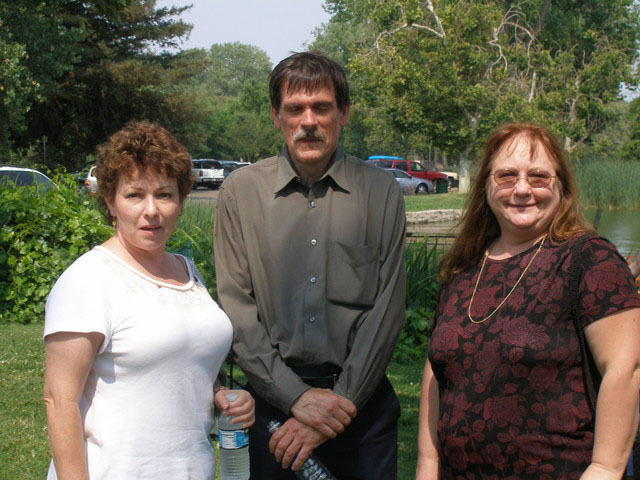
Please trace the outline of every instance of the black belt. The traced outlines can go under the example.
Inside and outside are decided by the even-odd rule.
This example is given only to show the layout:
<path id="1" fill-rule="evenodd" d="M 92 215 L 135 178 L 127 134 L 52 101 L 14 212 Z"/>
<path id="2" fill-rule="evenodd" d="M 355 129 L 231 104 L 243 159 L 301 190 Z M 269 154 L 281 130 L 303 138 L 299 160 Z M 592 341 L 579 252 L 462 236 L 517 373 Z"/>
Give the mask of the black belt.
<path id="1" fill-rule="evenodd" d="M 305 384 L 315 388 L 322 388 L 333 389 L 335 386 L 339 377 L 341 370 L 336 367 L 330 366 L 321 366 L 319 367 L 291 367 L 294 372 L 298 375 Z"/>

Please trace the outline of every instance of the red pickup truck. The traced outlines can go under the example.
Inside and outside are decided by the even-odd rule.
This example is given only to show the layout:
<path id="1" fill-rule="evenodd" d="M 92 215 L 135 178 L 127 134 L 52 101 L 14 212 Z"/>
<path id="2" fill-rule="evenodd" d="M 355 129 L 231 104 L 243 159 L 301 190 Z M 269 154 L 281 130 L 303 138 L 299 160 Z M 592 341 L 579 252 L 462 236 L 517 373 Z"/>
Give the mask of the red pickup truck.
<path id="1" fill-rule="evenodd" d="M 426 179 L 432 182 L 434 187 L 441 182 L 446 182 L 448 185 L 448 177 L 443 173 L 427 170 L 417 161 L 406 160 L 401 157 L 393 157 L 389 156 L 375 155 L 368 158 L 367 162 L 382 168 L 395 168 L 406 172 L 412 176 Z M 439 191 L 436 186 L 436 191 Z"/>

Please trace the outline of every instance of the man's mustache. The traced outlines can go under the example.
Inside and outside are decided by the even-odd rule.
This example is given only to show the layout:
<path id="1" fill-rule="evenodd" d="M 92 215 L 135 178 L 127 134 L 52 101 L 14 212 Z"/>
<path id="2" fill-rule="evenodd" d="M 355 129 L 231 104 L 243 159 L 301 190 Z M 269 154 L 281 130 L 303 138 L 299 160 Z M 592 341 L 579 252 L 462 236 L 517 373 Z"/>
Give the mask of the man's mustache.
<path id="1" fill-rule="evenodd" d="M 327 138 L 325 135 L 319 132 L 315 131 L 307 131 L 301 128 L 293 137 L 293 141 L 306 140 L 318 140 L 323 141 Z"/>

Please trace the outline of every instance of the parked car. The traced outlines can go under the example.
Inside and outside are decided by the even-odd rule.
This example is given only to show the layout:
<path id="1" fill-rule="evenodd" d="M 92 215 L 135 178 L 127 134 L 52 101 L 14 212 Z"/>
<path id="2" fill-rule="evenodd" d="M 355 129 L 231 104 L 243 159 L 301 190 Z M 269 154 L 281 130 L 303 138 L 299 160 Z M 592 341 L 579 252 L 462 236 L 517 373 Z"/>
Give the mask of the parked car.
<path id="1" fill-rule="evenodd" d="M 403 171 L 414 177 L 425 179 L 430 181 L 436 188 L 436 190 L 439 194 L 442 190 L 436 187 L 443 181 L 448 186 L 448 179 L 446 175 L 442 173 L 425 169 L 420 162 L 416 161 L 405 160 L 401 157 L 397 157 L 377 155 L 368 157 L 367 162 L 385 169 L 389 168 L 394 169 L 398 169 Z"/>
<path id="2" fill-rule="evenodd" d="M 97 191 L 97 179 L 95 175 L 96 166 L 92 165 L 86 169 L 77 174 L 76 175 L 76 180 L 80 188 L 85 191 L 91 195 L 96 195 Z"/>
<path id="3" fill-rule="evenodd" d="M 225 179 L 231 172 L 238 168 L 238 162 L 230 160 L 220 160 L 219 162 L 222 166 L 224 171 L 223 175 Z"/>
<path id="4" fill-rule="evenodd" d="M 459 187 L 459 175 L 457 172 L 449 171 L 440 171 L 440 173 L 442 173 L 446 175 L 449 181 L 449 188 Z"/>
<path id="5" fill-rule="evenodd" d="M 18 186 L 39 186 L 48 189 L 54 187 L 55 185 L 51 179 L 41 172 L 28 168 L 9 166 L 0 166 L 0 184 L 8 182 L 11 182 Z"/>
<path id="6" fill-rule="evenodd" d="M 411 176 L 407 173 L 399 169 L 387 168 L 385 170 L 393 175 L 400 186 L 403 192 L 409 191 L 416 194 L 427 193 L 434 193 L 434 188 L 432 183 L 428 180 Z"/>
<path id="7" fill-rule="evenodd" d="M 201 186 L 207 188 L 218 188 L 224 179 L 224 169 L 222 165 L 219 161 L 211 159 L 194 159 L 193 162 L 192 172 L 195 180 L 193 186 L 194 190 Z"/>

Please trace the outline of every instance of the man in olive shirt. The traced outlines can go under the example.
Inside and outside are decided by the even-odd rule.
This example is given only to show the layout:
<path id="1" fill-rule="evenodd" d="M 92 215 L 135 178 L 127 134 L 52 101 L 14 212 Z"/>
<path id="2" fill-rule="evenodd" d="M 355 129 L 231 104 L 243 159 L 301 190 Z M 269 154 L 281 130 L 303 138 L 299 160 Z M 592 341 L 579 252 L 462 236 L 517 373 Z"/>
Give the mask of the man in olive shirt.
<path id="1" fill-rule="evenodd" d="M 405 215 L 401 191 L 393 177 L 384 171 L 343 153 L 338 145 L 341 128 L 347 124 L 349 113 L 349 91 L 343 68 L 319 52 L 294 53 L 277 65 L 269 77 L 273 124 L 284 134 L 285 146 L 280 155 L 237 170 L 228 176 L 219 193 L 215 223 L 215 257 L 219 300 L 234 325 L 233 356 L 246 375 L 256 400 L 256 423 L 250 432 L 251 479 L 296 478 L 287 467 L 298 468 L 313 450 L 337 478 L 396 479 L 396 436 L 400 405 L 384 373 L 400 331 L 404 315 L 405 277 L 403 258 Z M 279 420 L 283 425 L 272 437 L 265 428 L 269 420 Z"/>

